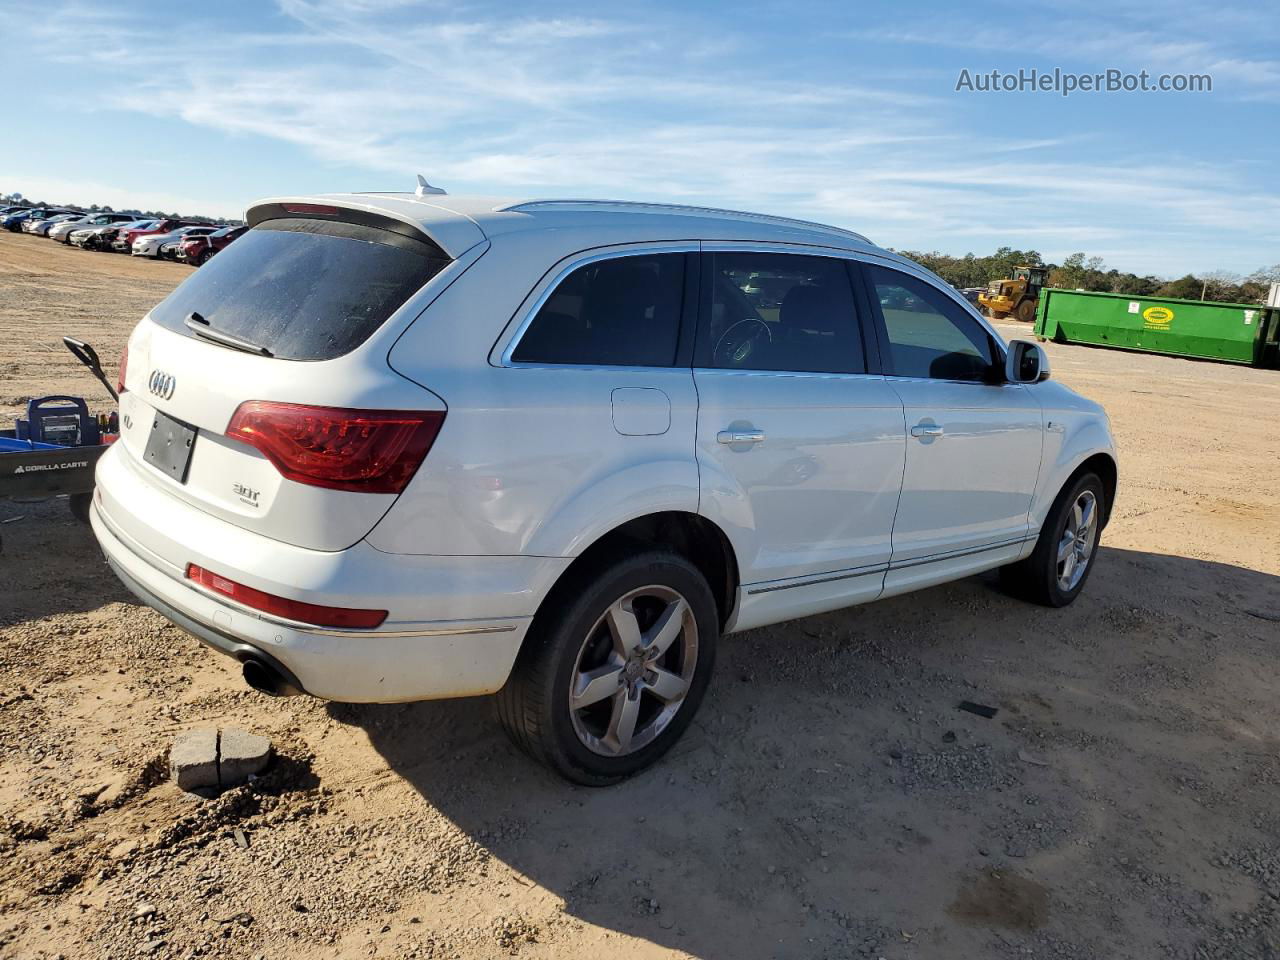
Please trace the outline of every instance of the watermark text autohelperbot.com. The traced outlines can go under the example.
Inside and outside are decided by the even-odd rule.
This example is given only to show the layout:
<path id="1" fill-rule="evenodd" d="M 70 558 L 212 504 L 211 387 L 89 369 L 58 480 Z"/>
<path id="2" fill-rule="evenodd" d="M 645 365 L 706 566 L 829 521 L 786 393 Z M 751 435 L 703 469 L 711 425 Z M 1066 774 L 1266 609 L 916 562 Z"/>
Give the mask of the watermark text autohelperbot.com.
<path id="1" fill-rule="evenodd" d="M 974 71 L 963 68 L 957 79 L 954 92 L 997 93 L 1034 92 L 1059 94 L 1064 97 L 1080 92 L 1089 93 L 1175 92 L 1212 93 L 1213 80 L 1210 74 L 1167 73 L 1153 74 L 1146 70 L 1135 72 L 1112 69 L 1094 73 L 1072 73 L 1056 68 L 1051 71 L 1032 68 L 1022 68 L 1013 73 L 998 70 Z"/>

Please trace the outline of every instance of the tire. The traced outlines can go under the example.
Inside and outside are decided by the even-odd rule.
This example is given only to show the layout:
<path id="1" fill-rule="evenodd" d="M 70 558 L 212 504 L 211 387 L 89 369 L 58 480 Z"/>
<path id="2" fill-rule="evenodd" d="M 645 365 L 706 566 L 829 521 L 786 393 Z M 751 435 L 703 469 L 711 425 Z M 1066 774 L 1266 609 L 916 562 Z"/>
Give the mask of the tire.
<path id="1" fill-rule="evenodd" d="M 1047 515 L 1035 549 L 1025 560 L 1000 568 L 1002 581 L 1011 592 L 1033 603 L 1056 608 L 1063 607 L 1073 602 L 1083 589 L 1094 566 L 1106 511 L 1105 488 L 1097 473 L 1087 472 L 1076 477 L 1063 488 Z M 1077 527 L 1082 515 L 1089 532 L 1082 536 Z M 1069 548 L 1066 537 L 1074 528 L 1073 541 Z M 1067 558 L 1059 559 L 1063 551 L 1070 549 Z"/>
<path id="2" fill-rule="evenodd" d="M 611 785 L 654 764 L 679 738 L 695 716 L 711 676 L 720 624 L 715 600 L 705 578 L 691 562 L 672 552 L 641 548 L 638 553 L 613 557 L 557 585 L 535 619 L 510 679 L 496 697 L 499 718 L 517 746 L 570 781 L 589 786 Z M 572 689 L 577 689 L 582 707 L 571 707 Z M 637 643 L 622 643 L 619 638 L 630 634 Z M 631 718 L 632 734 L 625 734 L 625 719 Z"/>
<path id="3" fill-rule="evenodd" d="M 1007 318 L 1009 314 L 1004 311 L 989 309 L 989 317 L 996 320 L 1002 320 Z"/>
<path id="4" fill-rule="evenodd" d="M 1017 318 L 1021 321 L 1030 323 L 1034 321 L 1036 310 L 1036 303 L 1030 299 L 1026 299 L 1019 304 L 1017 310 Z"/>
<path id="5" fill-rule="evenodd" d="M 75 518 L 82 523 L 89 523 L 93 495 L 92 492 L 73 494 L 69 496 L 69 505 L 70 511 Z"/>

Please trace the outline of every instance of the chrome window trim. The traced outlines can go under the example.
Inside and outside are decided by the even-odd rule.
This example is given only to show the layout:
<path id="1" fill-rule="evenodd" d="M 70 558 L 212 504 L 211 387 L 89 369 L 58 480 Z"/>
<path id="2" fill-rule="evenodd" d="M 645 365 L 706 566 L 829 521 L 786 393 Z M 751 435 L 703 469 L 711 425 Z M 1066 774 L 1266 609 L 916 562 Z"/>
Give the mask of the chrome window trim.
<path id="1" fill-rule="evenodd" d="M 798 242 L 735 240 L 684 240 L 680 241 L 646 241 L 584 249 L 561 259 L 545 274 L 513 316 L 521 318 L 512 332 L 510 321 L 497 341 L 494 350 L 503 344 L 495 365 L 505 368 L 565 368 L 619 370 L 661 370 L 688 369 L 674 365 L 661 367 L 576 364 L 544 362 L 516 362 L 511 357 L 537 313 L 564 279 L 577 268 L 596 261 L 636 255 L 675 253 L 755 252 L 829 257 L 895 269 L 935 288 L 968 313 L 992 337 L 1002 362 L 1007 352 L 1007 345 L 997 330 L 959 293 L 917 264 L 901 259 L 890 253 Z M 832 376 L 874 376 L 886 379 L 902 379 L 992 386 L 978 381 L 904 377 L 887 374 L 836 374 Z M 749 371 L 756 373 L 806 373 L 801 371 Z"/>
<path id="2" fill-rule="evenodd" d="M 501 351 L 497 365 L 504 368 L 562 368 L 641 371 L 689 369 L 674 364 L 661 366 L 644 366 L 514 361 L 513 355 L 536 316 L 562 282 L 574 271 L 591 263 L 610 259 L 657 254 L 679 254 L 698 253 L 700 245 L 698 241 L 647 241 L 630 244 L 587 249 L 563 258 L 547 272 L 530 293 L 534 299 L 527 308 L 522 305 L 515 314 L 520 320 Z M 530 303 L 527 296 L 524 303 Z"/>

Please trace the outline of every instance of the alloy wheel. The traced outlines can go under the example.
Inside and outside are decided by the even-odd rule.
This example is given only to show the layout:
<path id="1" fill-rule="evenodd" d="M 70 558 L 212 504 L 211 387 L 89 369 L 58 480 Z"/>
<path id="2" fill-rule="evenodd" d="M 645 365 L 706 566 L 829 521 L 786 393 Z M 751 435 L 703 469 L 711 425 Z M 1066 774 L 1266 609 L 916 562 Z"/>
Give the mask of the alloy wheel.
<path id="1" fill-rule="evenodd" d="M 683 706 L 698 661 L 698 629 L 691 607 L 679 592 L 666 586 L 652 585 L 632 590 L 611 604 L 588 632 L 576 657 L 567 702 L 574 730 L 581 743 L 594 753 L 614 757 L 630 755 L 650 744 L 665 730 Z"/>
<path id="2" fill-rule="evenodd" d="M 1056 557 L 1056 570 L 1058 587 L 1065 593 L 1072 591 L 1082 580 L 1091 561 L 1097 540 L 1098 526 L 1098 502 L 1094 491 L 1082 490 L 1066 515 L 1064 527 L 1059 539 Z"/>

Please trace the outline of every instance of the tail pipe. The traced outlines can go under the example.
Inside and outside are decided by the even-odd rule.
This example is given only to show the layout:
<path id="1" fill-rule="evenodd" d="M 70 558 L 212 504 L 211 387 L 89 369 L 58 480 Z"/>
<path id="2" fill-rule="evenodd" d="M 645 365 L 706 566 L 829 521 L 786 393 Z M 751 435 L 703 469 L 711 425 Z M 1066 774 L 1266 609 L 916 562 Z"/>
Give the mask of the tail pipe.
<path id="1" fill-rule="evenodd" d="M 247 656 L 241 660 L 243 677 L 246 683 L 252 688 L 269 696 L 280 697 L 296 696 L 303 693 L 295 678 L 277 665 L 264 658 L 256 656 Z"/>

